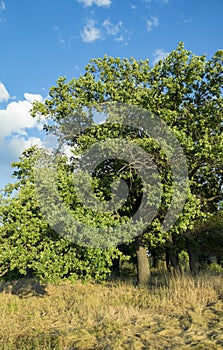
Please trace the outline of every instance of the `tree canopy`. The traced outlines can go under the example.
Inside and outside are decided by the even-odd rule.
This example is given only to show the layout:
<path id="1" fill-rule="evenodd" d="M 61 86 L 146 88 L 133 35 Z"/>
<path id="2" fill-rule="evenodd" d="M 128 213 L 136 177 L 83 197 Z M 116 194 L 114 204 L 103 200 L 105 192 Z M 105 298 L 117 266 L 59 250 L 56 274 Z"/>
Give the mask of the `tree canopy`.
<path id="1" fill-rule="evenodd" d="M 143 192 L 142 183 L 136 168 L 122 159 L 116 158 L 104 160 L 94 171 L 92 184 L 93 192 L 97 198 L 105 202 L 111 200 L 111 183 L 120 176 L 126 182 L 129 191 L 127 199 L 123 206 L 114 213 L 97 213 L 87 208 L 78 198 L 73 185 L 73 171 L 83 152 L 93 145 L 109 139 L 111 143 L 117 138 L 130 142 L 150 155 L 158 171 L 154 178 L 160 177 L 162 191 L 159 207 L 155 216 L 141 234 L 132 238 L 131 242 L 135 245 L 138 262 L 138 283 L 148 283 L 149 268 L 146 250 L 166 245 L 170 247 L 185 234 L 191 235 L 197 221 L 206 220 L 222 208 L 223 169 L 222 165 L 223 153 L 223 98 L 222 94 L 223 78 L 223 50 L 218 50 L 210 60 L 205 55 L 197 56 L 185 49 L 183 43 L 179 43 L 177 49 L 172 51 L 166 58 L 153 65 L 147 60 L 138 60 L 131 58 L 107 57 L 92 59 L 85 68 L 85 73 L 68 81 L 63 77 L 58 78 L 56 85 L 49 90 L 49 98 L 42 103 L 35 101 L 32 111 L 33 117 L 44 118 L 46 122 L 44 129 L 49 134 L 62 135 L 62 144 L 71 147 L 73 155 L 69 160 L 62 160 L 58 168 L 59 193 L 70 209 L 71 214 L 93 226 L 113 227 L 115 222 L 120 224 L 135 213 L 142 200 Z M 95 120 L 94 109 L 108 104 L 116 102 L 121 106 L 133 106 L 158 117 L 171 131 L 181 146 L 187 161 L 188 188 L 184 206 L 177 220 L 168 232 L 161 228 L 173 200 L 173 172 L 168 161 L 168 146 L 164 147 L 146 133 L 143 125 L 127 127 L 118 111 L 113 111 L 115 115 L 114 122 L 98 124 Z M 24 166 L 24 161 L 28 162 L 31 170 L 34 163 L 31 155 L 24 158 L 16 165 L 20 170 L 15 175 L 20 178 L 19 195 L 5 206 L 2 215 L 4 232 L 19 232 L 27 237 L 28 226 L 22 232 L 17 222 L 21 196 L 26 198 L 28 191 L 30 200 L 25 200 L 25 212 L 22 216 L 23 220 L 28 220 L 34 231 L 31 252 L 26 258 L 20 270 L 36 256 L 42 257 L 37 248 L 36 239 L 42 235 L 42 231 L 50 232 L 50 228 L 43 219 L 40 207 L 37 216 L 34 210 L 38 204 L 33 202 L 35 197 L 32 175 Z M 75 272 L 77 261 L 87 258 L 82 249 L 81 259 L 77 252 L 81 249 L 57 236 L 54 248 L 62 249 L 61 254 L 64 258 L 61 270 L 63 270 L 66 259 L 76 258 L 73 268 Z M 88 263 L 90 268 L 93 256 L 100 254 L 99 264 L 109 265 L 112 258 L 119 250 L 115 247 L 107 250 L 95 249 Z M 11 224 L 4 218 L 4 211 L 12 205 L 17 212 Z M 134 158 L 138 160 L 141 156 L 136 153 Z M 176 167 L 179 154 L 175 154 Z M 149 189 L 151 194 L 154 187 L 152 184 Z M 178 193 L 179 202 L 182 194 Z M 5 235 L 1 239 L 6 242 Z M 39 258 L 35 258 L 41 266 Z M 141 161 L 145 163 L 143 155 Z M 40 245 L 44 246 L 44 239 Z M 145 119 L 150 114 L 145 114 Z M 169 148 L 173 147 L 169 142 Z"/>

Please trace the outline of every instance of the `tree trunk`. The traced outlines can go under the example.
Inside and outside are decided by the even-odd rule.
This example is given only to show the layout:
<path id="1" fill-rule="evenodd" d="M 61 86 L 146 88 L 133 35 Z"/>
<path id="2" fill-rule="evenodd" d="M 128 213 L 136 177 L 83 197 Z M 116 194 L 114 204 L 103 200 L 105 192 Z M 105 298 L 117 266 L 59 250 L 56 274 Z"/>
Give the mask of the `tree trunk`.
<path id="1" fill-rule="evenodd" d="M 198 274 L 199 270 L 199 257 L 198 253 L 195 248 L 195 243 L 192 238 L 187 238 L 188 252 L 189 256 L 189 260 L 190 270 L 194 277 L 195 276 Z"/>
<path id="2" fill-rule="evenodd" d="M 157 255 L 155 250 L 151 252 L 152 258 L 152 267 L 154 268 L 158 268 L 159 260 L 158 255 Z"/>
<path id="3" fill-rule="evenodd" d="M 170 236 L 166 247 L 166 263 L 167 269 L 171 272 L 177 273 L 181 273 L 181 268 L 179 264 L 178 254 L 174 245 L 172 236 Z"/>
<path id="4" fill-rule="evenodd" d="M 150 278 L 150 269 L 149 260 L 147 254 L 147 250 L 144 244 L 143 245 L 143 240 L 142 236 L 137 236 L 135 240 L 136 253 L 137 259 L 137 285 L 142 286 L 147 286 L 149 282 Z"/>
<path id="5" fill-rule="evenodd" d="M 120 257 L 113 259 L 112 270 L 113 273 L 118 277 L 120 277 L 121 273 L 122 265 Z"/>

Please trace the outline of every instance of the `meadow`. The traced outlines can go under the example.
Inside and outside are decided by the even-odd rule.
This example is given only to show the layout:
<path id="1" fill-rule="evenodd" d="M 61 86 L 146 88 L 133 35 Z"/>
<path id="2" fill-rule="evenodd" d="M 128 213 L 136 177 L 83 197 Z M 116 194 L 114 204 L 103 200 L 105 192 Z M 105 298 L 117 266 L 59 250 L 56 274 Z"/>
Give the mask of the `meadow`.
<path id="1" fill-rule="evenodd" d="M 223 273 L 203 273 L 194 279 L 188 273 L 181 276 L 175 276 L 162 272 L 153 272 L 149 288 L 139 288 L 134 285 L 134 278 L 120 279 L 112 279 L 101 284 L 63 281 L 58 285 L 44 285 L 33 279 L 22 279 L 12 282 L 1 282 L 0 305 L 0 349 L 5 350 L 32 350 L 72 350 L 76 349 L 83 350 L 113 350 L 149 349 L 153 350 L 170 349 L 212 349 L 223 349 Z"/>

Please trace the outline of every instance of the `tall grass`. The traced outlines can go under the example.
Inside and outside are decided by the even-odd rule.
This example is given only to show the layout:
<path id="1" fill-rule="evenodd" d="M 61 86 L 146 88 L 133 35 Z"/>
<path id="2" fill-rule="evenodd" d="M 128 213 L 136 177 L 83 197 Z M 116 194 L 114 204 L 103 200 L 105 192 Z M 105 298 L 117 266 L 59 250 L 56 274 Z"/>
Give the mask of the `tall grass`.
<path id="1" fill-rule="evenodd" d="M 101 285 L 91 283 L 83 284 L 79 281 L 75 284 L 64 282 L 57 286 L 52 285 L 42 286 L 32 280 L 22 280 L 12 283 L 2 283 L 0 298 L 0 349 L 33 349 L 37 350 L 60 349 L 66 350 L 77 349 L 83 350 L 98 349 L 137 349 L 219 349 L 223 348 L 223 275 L 203 274 L 194 279 L 190 276 L 171 276 L 165 273 L 153 275 L 151 285 L 147 288 L 137 288 L 130 283 L 119 280 L 107 282 Z"/>

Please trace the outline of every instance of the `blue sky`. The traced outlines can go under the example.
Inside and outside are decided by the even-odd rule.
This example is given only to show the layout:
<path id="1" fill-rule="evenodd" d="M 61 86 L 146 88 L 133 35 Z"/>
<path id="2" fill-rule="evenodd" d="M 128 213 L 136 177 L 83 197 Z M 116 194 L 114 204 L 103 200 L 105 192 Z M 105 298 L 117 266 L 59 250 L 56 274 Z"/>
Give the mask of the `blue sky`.
<path id="1" fill-rule="evenodd" d="M 197 54 L 206 54 L 209 58 L 219 49 L 223 49 L 222 36 L 223 0 L 53 0 L 49 1 L 45 0 L 0 0 L 0 151 L 0 187 L 11 181 L 10 176 L 11 172 L 10 163 L 17 160 L 23 149 L 35 143 L 41 145 L 41 137 L 40 126 L 31 118 L 29 111 L 33 100 L 40 100 L 46 98 L 50 87 L 54 84 L 59 76 L 65 76 L 69 79 L 74 76 L 78 77 L 90 59 L 103 56 L 107 54 L 112 56 L 127 57 L 133 56 L 137 59 L 149 58 L 152 63 L 161 58 L 177 47 L 178 41 L 183 41 L 186 48 Z"/>

